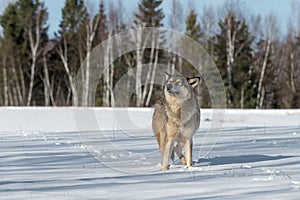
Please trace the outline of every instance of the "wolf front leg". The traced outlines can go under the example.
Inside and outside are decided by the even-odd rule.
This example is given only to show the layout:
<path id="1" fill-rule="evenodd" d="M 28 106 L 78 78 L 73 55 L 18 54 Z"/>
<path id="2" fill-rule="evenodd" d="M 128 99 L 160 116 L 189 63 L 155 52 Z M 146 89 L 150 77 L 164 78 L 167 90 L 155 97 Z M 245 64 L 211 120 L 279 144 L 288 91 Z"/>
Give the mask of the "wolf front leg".
<path id="1" fill-rule="evenodd" d="M 186 159 L 186 163 L 187 167 L 191 167 L 192 165 L 192 156 L 193 142 L 192 140 L 188 140 L 187 142 L 186 140 L 185 149 Z"/>
<path id="2" fill-rule="evenodd" d="M 169 159 L 170 161 L 171 154 L 173 150 L 174 142 L 174 137 L 169 137 L 171 138 L 167 138 L 166 141 L 164 151 L 162 162 L 162 169 L 164 170 L 168 170 L 169 168 Z"/>

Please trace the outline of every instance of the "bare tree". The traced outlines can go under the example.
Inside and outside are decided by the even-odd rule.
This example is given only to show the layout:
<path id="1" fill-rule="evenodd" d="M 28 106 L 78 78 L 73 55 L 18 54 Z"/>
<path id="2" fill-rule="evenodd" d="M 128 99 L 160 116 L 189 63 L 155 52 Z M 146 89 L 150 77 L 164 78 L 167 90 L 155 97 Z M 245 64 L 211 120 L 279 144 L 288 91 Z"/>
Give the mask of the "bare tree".
<path id="1" fill-rule="evenodd" d="M 151 76 L 151 80 L 149 84 L 150 84 L 149 90 L 147 93 L 147 87 L 144 90 L 143 101 L 144 101 L 146 106 L 149 106 L 153 90 L 154 83 L 154 79 L 156 74 L 156 71 L 158 63 L 159 45 L 160 40 L 159 42 L 160 34 L 158 33 L 152 35 L 151 55 L 150 58 L 151 63 L 150 64 L 151 68 L 150 66 L 147 74 Z M 145 101 L 146 93 L 148 94 L 147 96 L 146 103 Z M 175 68 L 175 63 L 173 66 L 173 71 Z M 173 55 L 173 60 L 175 56 L 176 55 Z M 148 82 L 147 81 L 146 86 L 148 85 Z M 153 55 L 154 53 L 155 55 Z M 152 57 L 154 56 L 154 58 Z M 147 80 L 148 81 L 148 77 Z M 152 71 L 149 71 L 150 70 Z"/>
<path id="2" fill-rule="evenodd" d="M 235 55 L 237 55 L 237 51 L 239 50 L 235 47 L 237 36 L 237 32 L 240 27 L 236 27 L 235 21 L 241 21 L 245 19 L 245 16 L 241 13 L 243 13 L 243 6 L 241 2 L 232 0 L 228 0 L 225 4 L 225 8 L 226 16 L 225 20 L 226 28 L 226 50 L 227 64 L 226 62 L 227 70 L 228 84 L 229 92 L 233 85 L 233 82 L 232 73 L 234 62 L 235 64 Z M 239 48 L 242 49 L 243 45 Z"/>
<path id="3" fill-rule="evenodd" d="M 96 31 L 99 25 L 100 17 L 101 16 L 97 15 L 93 18 L 94 17 L 88 17 L 85 24 L 86 32 L 86 39 L 85 37 L 86 43 L 86 60 L 84 70 L 84 74 L 82 74 L 83 82 L 84 83 L 82 101 L 82 106 L 89 106 L 90 104 L 89 100 L 90 98 L 89 94 L 90 94 L 89 90 L 90 82 L 90 60 L 92 48 L 93 43 L 96 35 Z M 90 15 L 92 15 L 92 11 L 90 11 Z M 87 3 L 86 6 L 88 7 Z"/>
<path id="4" fill-rule="evenodd" d="M 124 42 L 122 41 L 117 41 L 112 38 L 113 34 L 116 34 L 121 31 L 122 25 L 122 13 L 119 13 L 123 10 L 122 3 L 121 4 L 120 0 L 118 6 L 114 6 L 112 3 L 109 5 L 108 22 L 107 26 L 108 32 L 107 45 L 104 57 L 104 72 L 103 77 L 104 83 L 103 102 L 104 106 L 109 106 L 114 107 L 115 105 L 115 99 L 113 89 L 114 85 L 115 67 L 114 53 L 119 50 L 115 48 L 115 43 L 118 42 Z M 126 56 L 125 59 L 127 59 Z"/>
<path id="5" fill-rule="evenodd" d="M 49 70 L 47 60 L 48 60 L 47 56 L 48 52 L 52 50 L 53 49 L 55 44 L 51 41 L 50 40 L 44 48 L 43 51 L 43 77 L 40 78 L 42 79 L 44 86 L 44 92 L 45 106 L 50 106 L 50 101 L 55 107 L 56 103 L 53 94 L 53 87 L 50 81 Z M 53 84 L 53 81 L 52 82 Z"/>
<path id="6" fill-rule="evenodd" d="M 3 91 L 4 101 L 3 99 L 4 106 L 8 106 L 8 83 L 7 76 L 8 78 L 7 73 L 7 55 L 5 51 L 3 49 L 4 49 L 4 42 L 0 36 L 0 49 L 2 49 L 3 50 L 2 54 L 1 62 L 2 66 L 2 70 L 3 86 Z"/>
<path id="7" fill-rule="evenodd" d="M 144 56 L 145 48 L 144 46 L 143 48 L 143 32 L 142 28 L 144 28 L 144 26 L 140 23 L 139 22 L 138 26 L 136 38 L 136 44 L 137 48 L 136 53 L 136 82 L 135 86 L 136 98 L 136 106 L 138 107 L 142 106 L 142 80 L 142 61 Z"/>
<path id="8" fill-rule="evenodd" d="M 3 77 L 5 82 L 7 82 L 7 84 L 4 91 L 6 93 L 5 96 L 5 100 L 7 97 L 7 105 L 11 105 L 16 106 L 23 105 L 23 104 L 25 101 L 25 96 L 22 96 L 22 93 L 20 85 L 20 78 L 23 76 L 18 74 L 15 68 L 15 61 L 12 54 L 9 57 L 10 62 L 3 63 Z M 11 77 L 9 80 L 8 77 Z"/>
<path id="9" fill-rule="evenodd" d="M 228 92 L 230 93 L 229 104 L 232 104 L 231 99 L 233 94 L 231 94 L 231 90 L 233 86 L 233 77 L 232 79 L 233 74 L 232 73 L 235 61 L 236 50 L 237 52 L 236 46 L 237 32 L 240 28 L 236 21 L 240 21 L 244 19 L 244 16 L 240 13 L 242 13 L 242 6 L 240 2 L 239 1 L 227 0 L 224 5 L 225 9 L 218 13 L 225 16 L 225 20 L 224 23 L 226 27 L 226 34 L 225 32 L 226 38 L 226 65 L 228 84 Z"/>
<path id="10" fill-rule="evenodd" d="M 169 18 L 169 22 L 171 29 L 181 32 L 183 28 L 184 21 L 183 16 L 183 10 L 180 1 L 176 0 L 172 0 L 171 14 Z M 178 61 L 178 71 L 181 72 L 182 72 L 182 58 L 173 53 L 169 51 L 168 52 L 168 67 L 172 70 L 168 73 L 173 73 L 175 70 L 176 64 Z"/>
<path id="11" fill-rule="evenodd" d="M 40 11 L 37 13 L 35 25 L 32 24 L 35 23 L 31 20 L 30 20 L 28 28 L 28 35 L 31 53 L 32 63 L 31 62 L 30 78 L 30 82 L 28 92 L 27 101 L 27 105 L 28 107 L 31 103 L 33 86 L 34 82 L 35 71 L 37 59 L 39 55 L 40 52 L 39 51 L 41 36 L 41 30 L 42 28 L 41 23 L 43 23 L 43 21 L 41 19 L 42 16 Z"/>
<path id="12" fill-rule="evenodd" d="M 291 17 L 290 22 L 292 27 L 292 31 L 295 38 L 299 38 L 300 34 L 300 3 L 298 1 L 294 0 L 293 0 L 291 4 L 291 9 L 292 19 Z"/>
<path id="13" fill-rule="evenodd" d="M 212 40 L 214 35 L 216 32 L 216 16 L 213 7 L 209 6 L 210 7 L 205 6 L 203 9 L 203 13 L 201 16 L 201 21 L 203 28 L 204 31 L 203 32 L 204 38 L 206 42 L 205 43 L 205 47 L 209 52 L 212 56 L 213 52 L 213 47 L 211 46 L 209 47 L 208 41 Z"/>
<path id="14" fill-rule="evenodd" d="M 111 87 L 112 80 L 111 79 L 111 75 L 113 67 L 113 63 L 109 62 L 111 61 L 112 45 L 112 30 L 110 30 L 108 35 L 107 44 L 107 45 L 104 56 L 104 72 L 103 76 L 104 82 L 103 101 L 103 105 L 106 106 L 110 106 L 110 96 L 112 88 Z"/>
<path id="15" fill-rule="evenodd" d="M 264 42 L 265 40 L 264 51 L 263 61 L 262 63 L 260 76 L 258 84 L 257 98 L 256 101 L 256 108 L 262 108 L 264 100 L 264 94 L 265 90 L 263 86 L 263 81 L 265 77 L 267 66 L 268 59 L 270 55 L 270 52 L 271 46 L 275 39 L 279 31 L 277 24 L 277 19 L 275 15 L 271 14 L 270 15 L 266 17 L 264 26 L 265 28 L 263 35 L 264 33 Z"/>
<path id="16" fill-rule="evenodd" d="M 78 105 L 78 97 L 75 83 L 74 78 L 75 75 L 73 74 L 72 73 L 70 70 L 68 58 L 68 53 L 67 38 L 63 36 L 62 40 L 62 44 L 59 44 L 57 50 L 57 52 L 60 57 L 67 75 L 69 84 L 70 84 L 70 89 L 72 93 L 73 101 L 73 105 L 76 106 Z M 69 99 L 68 97 L 67 100 Z M 67 103 L 68 105 L 68 102 Z"/>
<path id="17" fill-rule="evenodd" d="M 137 33 L 135 41 L 137 46 L 136 55 L 136 72 L 135 77 L 136 81 L 135 85 L 136 93 L 136 107 L 140 107 L 144 105 L 147 106 L 150 104 L 151 97 L 153 92 L 154 84 L 154 79 L 156 74 L 156 70 L 158 65 L 159 52 L 158 48 L 160 40 L 160 33 L 155 31 L 147 33 L 143 28 L 143 24 L 138 24 L 138 28 L 136 32 Z M 143 67 L 143 61 L 145 54 L 146 47 L 150 47 L 149 63 L 147 67 Z"/>
<path id="18" fill-rule="evenodd" d="M 172 0 L 171 10 L 171 14 L 169 18 L 169 22 L 171 29 L 181 32 L 183 28 L 183 21 L 184 23 L 183 15 L 183 11 L 182 6 L 179 0 Z"/>
<path id="19" fill-rule="evenodd" d="M 17 106 L 24 105 L 26 93 L 25 86 L 24 76 L 23 71 L 21 67 L 20 60 L 20 55 L 17 53 L 19 49 L 15 49 L 11 40 L 9 39 L 1 39 L 0 45 L 4 48 L 1 48 L 1 61 L 0 65 L 2 66 L 2 70 L 3 92 L 3 104 L 6 106 Z"/>
<path id="20" fill-rule="evenodd" d="M 232 78 L 232 73 L 233 65 L 235 61 L 234 59 L 235 49 L 235 42 L 237 30 L 234 28 L 233 27 L 233 13 L 231 12 L 229 12 L 226 21 L 227 26 L 226 33 L 226 44 L 227 62 L 227 69 L 228 83 L 229 89 L 232 88 L 232 83 L 233 85 Z"/>

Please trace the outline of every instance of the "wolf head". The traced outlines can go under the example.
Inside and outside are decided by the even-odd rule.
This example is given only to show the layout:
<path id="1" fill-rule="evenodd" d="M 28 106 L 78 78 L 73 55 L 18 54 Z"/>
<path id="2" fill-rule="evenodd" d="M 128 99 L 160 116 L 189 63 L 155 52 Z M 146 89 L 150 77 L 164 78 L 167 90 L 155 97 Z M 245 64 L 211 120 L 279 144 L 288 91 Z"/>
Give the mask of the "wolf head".
<path id="1" fill-rule="evenodd" d="M 198 84 L 200 80 L 200 78 L 199 77 L 191 78 L 185 78 L 184 76 L 180 75 L 171 75 L 167 73 L 166 74 L 166 81 L 164 87 L 164 93 L 165 97 L 174 98 L 179 99 L 177 100 L 183 101 L 187 99 L 191 98 L 193 92 L 193 88 L 195 88 Z"/>

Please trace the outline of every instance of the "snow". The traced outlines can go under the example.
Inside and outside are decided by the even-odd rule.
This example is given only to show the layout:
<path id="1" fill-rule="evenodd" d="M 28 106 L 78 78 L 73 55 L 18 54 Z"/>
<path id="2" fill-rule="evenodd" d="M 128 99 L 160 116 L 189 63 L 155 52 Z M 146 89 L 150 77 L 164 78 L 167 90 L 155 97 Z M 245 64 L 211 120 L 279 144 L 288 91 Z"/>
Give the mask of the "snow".
<path id="1" fill-rule="evenodd" d="M 152 108 L 4 108 L 0 108 L 0 199 L 194 199 L 255 199 L 263 197 L 267 199 L 298 199 L 300 194 L 300 110 L 225 110 L 225 118 L 219 122 L 223 126 L 216 144 L 212 141 L 206 141 L 207 134 L 216 134 L 219 130 L 210 130 L 211 124 L 216 122 L 212 120 L 214 110 L 202 109 L 200 129 L 195 136 L 193 156 L 194 166 L 190 168 L 183 167 L 177 158 L 172 164 L 169 171 L 161 171 L 160 158 L 155 138 L 151 130 L 151 122 Z M 203 153 L 203 149 L 212 149 L 208 154 Z"/>

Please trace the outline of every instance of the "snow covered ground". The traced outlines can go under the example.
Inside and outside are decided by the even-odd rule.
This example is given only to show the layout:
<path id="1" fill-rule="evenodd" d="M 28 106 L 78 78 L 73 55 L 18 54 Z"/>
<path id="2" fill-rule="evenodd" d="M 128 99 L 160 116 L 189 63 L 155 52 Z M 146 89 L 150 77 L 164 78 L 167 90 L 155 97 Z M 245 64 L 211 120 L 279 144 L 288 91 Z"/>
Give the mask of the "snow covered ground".
<path id="1" fill-rule="evenodd" d="M 214 111 L 207 109 L 203 109 L 201 115 L 201 126 L 194 139 L 194 150 L 193 155 L 194 165 L 191 169 L 183 167 L 177 158 L 173 163 L 170 170 L 165 172 L 160 170 L 160 158 L 155 138 L 150 128 L 152 109 L 115 109 L 103 108 L 91 109 L 76 108 L 0 108 L 0 199 L 179 199 L 259 199 L 300 199 L 300 110 L 225 110 L 225 118 L 219 122 L 214 122 L 211 117 Z M 220 136 L 218 130 L 209 130 L 212 123 L 221 123 L 223 127 Z M 205 140 L 211 134 L 217 136 L 217 143 Z M 203 151 L 211 148 L 209 152 Z"/>

